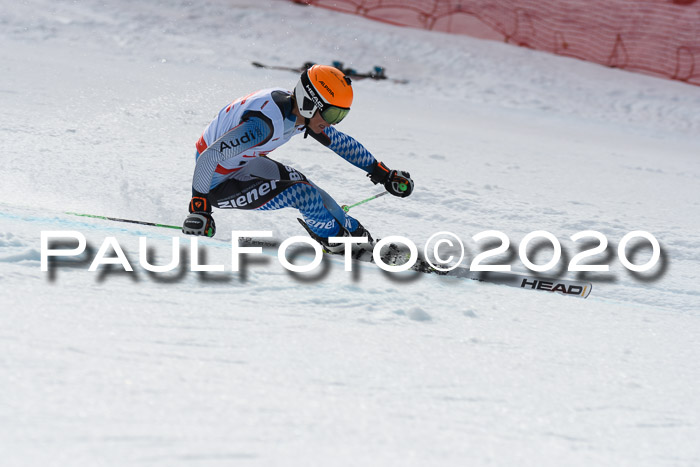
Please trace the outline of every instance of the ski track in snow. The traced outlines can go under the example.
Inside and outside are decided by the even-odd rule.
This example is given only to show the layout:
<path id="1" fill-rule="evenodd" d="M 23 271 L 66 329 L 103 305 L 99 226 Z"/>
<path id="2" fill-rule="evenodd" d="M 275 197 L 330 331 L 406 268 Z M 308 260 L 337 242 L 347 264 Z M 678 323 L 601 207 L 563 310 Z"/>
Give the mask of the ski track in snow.
<path id="1" fill-rule="evenodd" d="M 33 0 L 0 8 L 0 133 L 3 163 L 0 168 L 0 455 L 3 465 L 417 465 L 574 465 L 687 466 L 700 464 L 700 407 L 695 392 L 699 379 L 700 227 L 700 88 L 492 42 L 391 26 L 283 1 L 57 2 Z M 230 272 L 230 230 L 271 230 L 278 239 L 302 234 L 293 212 L 216 212 L 217 238 L 200 240 L 208 264 L 226 265 L 224 273 L 200 274 L 186 270 L 189 243 L 181 239 L 182 267 L 161 276 L 139 267 L 138 236 L 147 236 L 156 265 L 169 262 L 173 231 L 66 215 L 70 211 L 180 225 L 189 199 L 195 141 L 216 112 L 229 101 L 262 87 L 295 85 L 293 73 L 252 68 L 250 61 L 290 65 L 337 60 L 360 71 L 382 64 L 390 77 L 410 79 L 407 85 L 356 80 L 354 110 L 340 126 L 391 167 L 410 171 L 417 185 L 410 199 L 379 198 L 352 211 L 375 236 L 405 235 L 421 247 L 435 231 L 452 231 L 465 242 L 468 263 L 480 249 L 470 238 L 483 230 L 502 230 L 511 240 L 513 270 L 526 271 L 517 259 L 517 244 L 531 230 L 550 230 L 562 243 L 565 264 L 579 249 L 568 237 L 582 230 L 600 230 L 609 240 L 608 252 L 593 259 L 610 263 L 611 273 L 589 274 L 594 292 L 585 300 L 428 275 L 411 278 L 383 274 L 374 265 L 357 265 L 354 273 L 343 272 L 341 260 L 330 260 L 328 270 L 302 279 L 285 272 L 270 251 L 239 273 Z M 297 138 L 271 156 L 301 171 L 342 202 L 352 203 L 378 191 L 364 175 L 313 141 Z M 76 229 L 86 236 L 93 255 L 107 236 L 115 236 L 136 272 L 106 266 L 91 274 L 89 254 L 60 261 L 49 274 L 40 272 L 40 231 Z M 617 258 L 618 241 L 633 229 L 651 231 L 662 245 L 662 263 L 653 270 L 636 276 L 623 269 Z M 641 264 L 650 257 L 650 248 L 639 247 L 633 259 Z M 552 250 L 543 247 L 535 258 L 546 263 Z"/>

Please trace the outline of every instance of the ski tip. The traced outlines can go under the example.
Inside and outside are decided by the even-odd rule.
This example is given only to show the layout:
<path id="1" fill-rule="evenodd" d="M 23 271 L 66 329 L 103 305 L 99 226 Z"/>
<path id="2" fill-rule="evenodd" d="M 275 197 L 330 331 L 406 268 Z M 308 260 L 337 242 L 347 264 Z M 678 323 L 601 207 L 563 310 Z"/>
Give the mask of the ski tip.
<path id="1" fill-rule="evenodd" d="M 591 283 L 587 283 L 584 287 L 584 289 L 581 295 L 582 298 L 587 298 L 590 294 L 592 290 L 593 287 Z"/>
<path id="2" fill-rule="evenodd" d="M 297 218 L 298 221 L 301 225 L 306 231 L 308 233 L 311 235 L 312 233 L 311 229 L 309 227 L 305 221 L 301 218 Z"/>

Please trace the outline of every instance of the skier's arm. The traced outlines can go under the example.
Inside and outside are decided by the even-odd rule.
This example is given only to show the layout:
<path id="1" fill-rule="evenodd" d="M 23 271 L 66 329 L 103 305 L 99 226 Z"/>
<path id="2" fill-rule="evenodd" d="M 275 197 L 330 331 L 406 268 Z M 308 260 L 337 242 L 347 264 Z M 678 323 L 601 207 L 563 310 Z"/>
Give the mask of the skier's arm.
<path id="1" fill-rule="evenodd" d="M 368 173 L 371 173 L 371 167 L 376 161 L 375 157 L 360 143 L 350 136 L 339 131 L 329 125 L 322 133 L 316 134 L 312 132 L 309 133 L 312 137 L 350 163 Z"/>
<path id="2" fill-rule="evenodd" d="M 227 132 L 208 147 L 197 159 L 193 177 L 193 196 L 205 197 L 209 191 L 213 175 L 219 163 L 229 158 L 234 157 L 256 146 L 262 145 L 269 140 L 273 132 L 272 124 L 267 117 L 258 112 L 250 112 L 243 117 L 240 124 Z"/>
<path id="3" fill-rule="evenodd" d="M 379 161 L 360 143 L 352 137 L 341 132 L 332 127 L 327 127 L 321 134 L 310 133 L 312 137 L 326 146 L 347 161 L 366 172 L 373 183 L 384 185 L 388 192 L 396 196 L 403 197 L 410 195 L 413 189 L 413 182 L 408 172 L 388 169 L 383 163 Z"/>

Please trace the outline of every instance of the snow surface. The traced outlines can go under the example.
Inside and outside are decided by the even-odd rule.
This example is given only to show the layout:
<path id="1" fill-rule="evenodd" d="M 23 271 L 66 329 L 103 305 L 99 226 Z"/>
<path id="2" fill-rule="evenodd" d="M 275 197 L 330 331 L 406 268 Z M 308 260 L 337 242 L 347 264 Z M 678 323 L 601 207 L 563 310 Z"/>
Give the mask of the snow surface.
<path id="1" fill-rule="evenodd" d="M 700 286 L 700 88 L 487 41 L 396 27 L 284 1 L 56 1 L 4 2 L 0 12 L 0 130 L 2 161 L 0 168 L 0 463 L 4 466 L 191 465 L 358 465 L 687 466 L 700 464 Z M 386 196 L 352 211 L 375 236 L 405 235 L 421 246 L 435 231 L 454 231 L 465 241 L 470 259 L 481 247 L 470 236 L 492 228 L 507 233 L 514 249 L 528 232 L 548 229 L 562 241 L 566 263 L 581 247 L 568 239 L 580 230 L 599 230 L 610 240 L 609 254 L 592 258 L 612 265 L 610 273 L 589 274 L 594 290 L 588 300 L 440 277 L 384 274 L 370 264 L 347 274 L 339 261 L 300 278 L 288 274 L 271 255 L 251 261 L 243 274 L 230 272 L 230 230 L 273 230 L 276 238 L 303 235 L 294 211 L 216 213 L 218 237 L 200 241 L 208 263 L 228 265 L 224 273 L 200 274 L 183 269 L 167 274 L 148 274 L 139 264 L 138 236 L 148 236 L 157 264 L 169 262 L 174 231 L 69 216 L 65 210 L 180 225 L 189 199 L 195 140 L 225 103 L 262 87 L 295 85 L 295 74 L 252 68 L 250 61 L 293 65 L 337 60 L 362 71 L 383 64 L 389 76 L 411 80 L 407 85 L 356 80 L 353 112 L 338 128 L 354 136 L 391 167 L 409 170 L 417 183 L 414 195 L 404 200 Z M 343 202 L 355 202 L 377 191 L 362 174 L 313 141 L 297 138 L 272 156 L 296 167 Z M 131 274 L 106 266 L 89 273 L 90 255 L 59 263 L 49 272 L 40 272 L 40 231 L 77 229 L 87 237 L 93 255 L 107 236 L 115 236 L 135 269 Z M 632 230 L 649 230 L 662 244 L 662 261 L 649 273 L 631 274 L 617 260 L 617 242 Z M 651 249 L 629 246 L 630 255 L 638 265 L 649 260 Z M 541 264 L 552 256 L 545 247 L 536 256 Z M 513 270 L 525 271 L 515 256 Z"/>

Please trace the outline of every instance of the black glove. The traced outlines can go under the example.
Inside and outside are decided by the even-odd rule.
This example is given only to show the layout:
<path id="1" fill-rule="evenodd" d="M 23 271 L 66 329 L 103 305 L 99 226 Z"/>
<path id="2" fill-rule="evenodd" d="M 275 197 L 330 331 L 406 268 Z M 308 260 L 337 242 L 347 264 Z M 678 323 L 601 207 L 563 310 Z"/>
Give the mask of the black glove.
<path id="1" fill-rule="evenodd" d="M 182 232 L 189 235 L 193 235 L 213 237 L 216 230 L 215 223 L 211 214 L 211 207 L 205 196 L 194 196 L 190 202 L 189 207 L 190 213 L 183 223 Z"/>
<path id="2" fill-rule="evenodd" d="M 414 185 L 409 173 L 404 171 L 389 170 L 382 162 L 376 161 L 375 162 L 372 167 L 371 171 L 368 176 L 374 184 L 383 184 L 386 190 L 392 195 L 400 197 L 407 197 L 412 193 Z"/>

